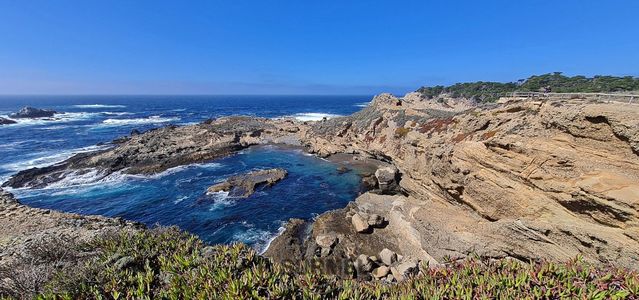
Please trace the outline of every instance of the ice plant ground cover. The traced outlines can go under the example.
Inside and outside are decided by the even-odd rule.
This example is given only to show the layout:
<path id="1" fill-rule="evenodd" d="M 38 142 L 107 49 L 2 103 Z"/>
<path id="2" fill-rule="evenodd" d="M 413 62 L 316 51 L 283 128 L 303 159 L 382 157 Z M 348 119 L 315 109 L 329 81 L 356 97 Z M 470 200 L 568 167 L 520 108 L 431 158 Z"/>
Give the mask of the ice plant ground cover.
<path id="1" fill-rule="evenodd" d="M 356 280 L 342 280 L 322 273 L 311 266 L 297 267 L 275 264 L 257 254 L 253 249 L 242 244 L 208 246 L 195 236 L 173 228 L 159 228 L 137 232 L 109 234 L 88 243 L 79 243 L 71 251 L 38 246 L 39 259 L 34 260 L 40 270 L 53 270 L 40 287 L 32 287 L 40 299 L 194 299 L 377 299 L 563 299 L 567 298 L 588 299 L 637 299 L 639 295 L 639 276 L 636 272 L 624 269 L 592 265 L 579 258 L 563 263 L 547 262 L 525 263 L 513 260 L 485 260 L 474 258 L 447 263 L 445 267 L 431 269 L 410 280 L 395 284 L 360 282 Z M 8 296 L 18 296 L 26 292 L 18 285 L 9 291 L 5 285 L 1 292 Z M 46 268 L 53 264 L 57 268 Z M 83 261 L 77 264 L 67 262 Z"/>

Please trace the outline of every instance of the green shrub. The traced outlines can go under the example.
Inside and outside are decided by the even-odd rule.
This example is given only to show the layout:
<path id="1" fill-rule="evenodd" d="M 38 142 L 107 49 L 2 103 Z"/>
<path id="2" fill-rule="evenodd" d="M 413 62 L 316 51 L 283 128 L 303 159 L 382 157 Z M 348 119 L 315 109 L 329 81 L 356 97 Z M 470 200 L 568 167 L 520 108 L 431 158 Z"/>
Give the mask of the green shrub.
<path id="1" fill-rule="evenodd" d="M 545 74 L 532 76 L 525 80 L 504 83 L 498 82 L 483 82 L 459 83 L 449 86 L 441 86 L 441 85 L 430 87 L 424 86 L 416 91 L 420 93 L 426 98 L 431 99 L 439 96 L 443 94 L 448 94 L 456 99 L 461 97 L 475 100 L 479 102 L 489 102 L 497 100 L 498 98 L 517 91 L 524 92 L 537 92 L 549 88 L 551 92 L 568 93 L 603 92 L 612 92 L 639 91 L 639 78 L 628 76 L 623 77 L 598 75 L 591 78 L 583 76 L 578 76 L 568 77 L 559 72 Z"/>
<path id="2" fill-rule="evenodd" d="M 578 258 L 570 262 L 558 264 L 546 262 L 529 264 L 511 260 L 485 261 L 475 258 L 450 263 L 445 267 L 432 269 L 424 268 L 425 272 L 418 277 L 396 284 L 342 280 L 323 274 L 309 266 L 295 267 L 276 264 L 258 255 L 251 249 L 241 244 L 208 246 L 196 237 L 172 228 L 106 236 L 86 245 L 101 253 L 84 268 L 78 268 L 82 273 L 59 273 L 49 282 L 47 292 L 38 297 L 42 299 L 278 299 L 495 299 L 536 298 L 630 299 L 639 297 L 639 277 L 637 273 L 622 269 L 595 267 Z"/>

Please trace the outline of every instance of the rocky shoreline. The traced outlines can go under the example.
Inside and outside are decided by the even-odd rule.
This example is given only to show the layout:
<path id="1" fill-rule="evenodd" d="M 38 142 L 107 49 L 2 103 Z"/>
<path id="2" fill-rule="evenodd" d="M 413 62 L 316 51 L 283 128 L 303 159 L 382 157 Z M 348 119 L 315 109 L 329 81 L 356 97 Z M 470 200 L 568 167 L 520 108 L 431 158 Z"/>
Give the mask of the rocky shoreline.
<path id="1" fill-rule="evenodd" d="M 31 207 L 20 203 L 12 194 L 0 189 L 0 267 L 27 264 L 31 261 L 31 247 L 45 241 L 61 239 L 76 241 L 89 241 L 96 237 L 112 232 L 131 231 L 139 230 L 145 228 L 142 224 L 118 218 L 112 218 L 100 216 L 87 216 Z"/>
<path id="2" fill-rule="evenodd" d="M 346 277 L 395 281 L 418 272 L 425 266 L 432 267 L 473 255 L 491 259 L 544 260 L 565 261 L 581 254 L 587 261 L 637 269 L 639 261 L 639 106 L 574 99 L 570 100 L 541 99 L 537 100 L 503 99 L 503 103 L 473 106 L 466 101 L 433 102 L 412 92 L 401 99 L 388 94 L 378 95 L 368 107 L 351 116 L 309 123 L 285 119 L 278 120 L 242 117 L 227 117 L 189 126 L 171 126 L 127 137 L 113 148 L 94 153 L 77 155 L 58 165 L 22 171 L 3 184 L 12 188 L 39 187 L 59 180 L 69 173 L 97 169 L 105 173 L 153 174 L 176 166 L 215 159 L 253 145 L 272 143 L 303 146 L 311 153 L 330 159 L 349 154 L 357 161 L 375 160 L 376 166 L 363 174 L 369 190 L 343 209 L 323 213 L 311 223 L 300 220 L 292 220 L 283 234 L 274 240 L 265 255 L 282 262 L 317 262 L 328 272 Z M 402 259 L 386 259 L 390 251 Z M 19 221 L 7 219 L 8 224 Z"/>

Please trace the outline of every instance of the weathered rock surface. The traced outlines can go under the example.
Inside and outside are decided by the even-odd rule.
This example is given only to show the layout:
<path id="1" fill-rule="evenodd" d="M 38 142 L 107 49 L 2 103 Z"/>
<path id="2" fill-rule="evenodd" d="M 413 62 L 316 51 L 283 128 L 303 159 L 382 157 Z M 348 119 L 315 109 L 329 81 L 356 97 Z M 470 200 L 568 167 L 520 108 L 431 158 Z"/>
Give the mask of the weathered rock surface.
<path id="1" fill-rule="evenodd" d="M 402 281 L 409 277 L 417 275 L 419 268 L 419 261 L 412 259 L 408 259 L 401 262 L 394 266 L 390 267 L 390 270 L 394 278 L 399 281 Z"/>
<path id="2" fill-rule="evenodd" d="M 391 265 L 395 263 L 397 260 L 397 254 L 394 252 L 386 248 L 384 248 L 379 254 L 380 261 L 387 265 Z"/>
<path id="3" fill-rule="evenodd" d="M 369 232 L 370 226 L 368 223 L 367 217 L 365 217 L 361 215 L 356 213 L 351 217 L 351 221 L 356 232 L 361 233 Z"/>
<path id="4" fill-rule="evenodd" d="M 393 166 L 386 167 L 380 168 L 375 172 L 375 176 L 377 180 L 378 186 L 380 193 L 385 194 L 395 194 L 398 190 L 398 178 L 399 176 L 397 168 Z"/>
<path id="5" fill-rule="evenodd" d="M 297 263 L 301 258 L 305 256 L 306 249 L 304 245 L 312 241 L 308 239 L 309 225 L 306 221 L 299 219 L 291 219 L 286 225 L 283 233 L 270 243 L 269 248 L 265 251 L 264 255 L 279 263 Z"/>
<path id="6" fill-rule="evenodd" d="M 11 264 L 15 259 L 29 260 L 29 248 L 31 244 L 44 240 L 63 237 L 74 241 L 83 240 L 88 241 L 95 237 L 108 232 L 126 230 L 137 230 L 144 227 L 141 224 L 120 219 L 97 216 L 85 216 L 74 214 L 58 212 L 53 210 L 34 208 L 21 204 L 11 194 L 0 189 L 0 266 Z"/>
<path id="7" fill-rule="evenodd" d="M 333 153 L 358 153 L 391 162 L 401 173 L 400 187 L 404 194 L 392 195 L 363 195 L 348 209 L 383 215 L 388 221 L 388 226 L 366 235 L 347 233 L 354 229 L 340 225 L 340 219 L 348 218 L 348 210 L 328 213 L 319 217 L 313 229 L 313 235 L 329 230 L 344 235 L 334 253 L 344 244 L 353 245 L 355 253 L 377 253 L 386 242 L 390 249 L 433 264 L 441 263 L 444 257 L 462 258 L 472 253 L 487 257 L 499 258 L 568 260 L 581 253 L 587 261 L 608 263 L 637 269 L 639 265 L 639 105 L 572 100 L 515 101 L 500 105 L 487 105 L 466 110 L 438 110 L 427 108 L 417 99 L 403 99 L 401 106 L 397 106 L 393 95 L 380 95 L 367 108 L 349 117 L 333 119 L 314 125 L 303 140 L 310 151 L 327 157 Z"/>
<path id="8" fill-rule="evenodd" d="M 18 123 L 16 121 L 9 119 L 0 117 L 0 125 L 5 125 Z"/>
<path id="9" fill-rule="evenodd" d="M 28 106 L 21 109 L 17 112 L 9 115 L 10 118 L 44 118 L 53 117 L 57 112 L 52 110 L 40 109 Z"/>
<path id="10" fill-rule="evenodd" d="M 277 168 L 273 169 L 261 170 L 254 171 L 244 174 L 233 176 L 221 183 L 209 187 L 207 192 L 211 193 L 223 191 L 229 192 L 229 196 L 232 197 L 246 198 L 253 194 L 257 186 L 271 186 L 286 177 L 288 173 L 285 169 Z"/>

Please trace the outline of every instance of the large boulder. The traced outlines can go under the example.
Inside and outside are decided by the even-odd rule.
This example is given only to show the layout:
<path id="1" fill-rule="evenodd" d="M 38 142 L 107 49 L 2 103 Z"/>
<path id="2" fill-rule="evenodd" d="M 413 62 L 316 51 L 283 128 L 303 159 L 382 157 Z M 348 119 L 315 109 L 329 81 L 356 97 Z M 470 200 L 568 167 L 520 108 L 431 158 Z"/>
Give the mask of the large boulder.
<path id="1" fill-rule="evenodd" d="M 359 274 L 372 271 L 374 266 L 374 262 L 366 255 L 362 254 L 357 257 L 357 258 L 354 263 L 354 267 L 355 267 Z"/>
<path id="2" fill-rule="evenodd" d="M 391 250 L 385 248 L 379 253 L 379 257 L 382 263 L 389 266 L 395 263 L 396 262 L 398 258 L 396 253 Z"/>
<path id="3" fill-rule="evenodd" d="M 357 213 L 356 213 L 352 216 L 351 221 L 352 223 L 356 232 L 361 233 L 369 232 L 370 228 L 370 225 L 368 224 L 368 220 Z"/>
<path id="4" fill-rule="evenodd" d="M 338 240 L 336 235 L 334 234 L 321 234 L 323 235 L 318 235 L 316 238 L 316 244 L 321 247 L 324 248 L 331 248 L 336 244 Z"/>
<path id="5" fill-rule="evenodd" d="M 211 193 L 223 191 L 229 192 L 229 196 L 232 197 L 247 198 L 255 192 L 256 187 L 260 185 L 271 186 L 287 176 L 287 171 L 284 169 L 276 168 L 273 169 L 253 171 L 242 175 L 232 176 L 224 182 L 214 185 L 208 188 L 207 192 Z"/>
<path id="6" fill-rule="evenodd" d="M 52 110 L 40 109 L 32 107 L 27 106 L 18 111 L 18 112 L 10 114 L 9 117 L 14 118 L 44 118 L 53 117 L 57 112 Z"/>
<path id="7" fill-rule="evenodd" d="M 398 182 L 399 173 L 397 168 L 393 166 L 390 166 L 377 169 L 375 173 L 375 176 L 378 182 L 379 191 L 383 194 L 394 194 L 398 191 L 399 187 Z"/>
<path id="8" fill-rule="evenodd" d="M 381 266 L 377 268 L 376 268 L 372 271 L 372 275 L 374 278 L 379 279 L 387 276 L 390 272 L 390 268 L 386 266 Z"/>
<path id="9" fill-rule="evenodd" d="M 0 125 L 14 124 L 18 122 L 15 121 L 10 119 L 0 117 Z"/>
<path id="10" fill-rule="evenodd" d="M 412 259 L 407 259 L 401 262 L 396 265 L 391 267 L 390 270 L 396 280 L 401 281 L 409 277 L 414 276 L 419 272 L 419 261 Z"/>

